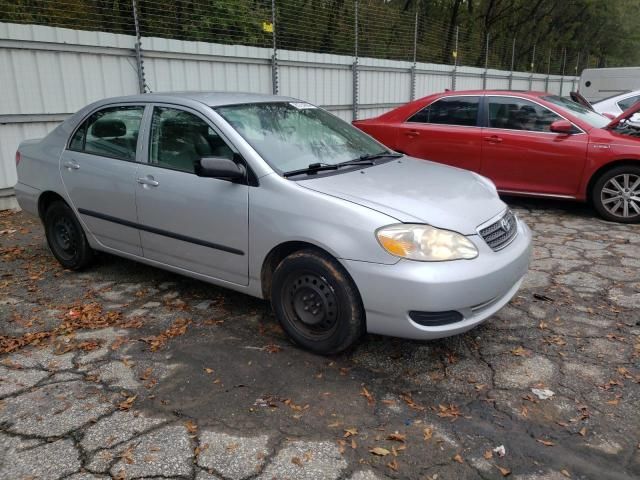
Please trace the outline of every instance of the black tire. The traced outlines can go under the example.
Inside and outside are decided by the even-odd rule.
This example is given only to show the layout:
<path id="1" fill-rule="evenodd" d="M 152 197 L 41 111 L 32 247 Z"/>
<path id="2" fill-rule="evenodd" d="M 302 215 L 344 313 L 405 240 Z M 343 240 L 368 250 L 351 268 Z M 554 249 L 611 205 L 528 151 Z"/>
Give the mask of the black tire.
<path id="1" fill-rule="evenodd" d="M 50 249 L 54 256 L 64 268 L 72 270 L 80 270 L 89 265 L 93 261 L 94 253 L 87 240 L 85 234 L 72 209 L 64 201 L 54 201 L 47 209 L 44 215 L 44 223 L 46 238 Z"/>
<path id="2" fill-rule="evenodd" d="M 640 197 L 640 184 L 635 186 L 636 181 L 640 179 L 640 166 L 628 165 L 621 165 L 605 172 L 597 179 L 593 186 L 591 193 L 591 199 L 594 207 L 601 217 L 607 220 L 623 223 L 640 223 L 640 213 L 634 208 L 637 207 L 640 211 L 640 202 L 632 199 Z M 627 184 L 625 189 L 625 178 Z M 626 204 L 626 215 L 625 212 L 625 202 Z"/>
<path id="3" fill-rule="evenodd" d="M 345 351 L 365 334 L 365 317 L 360 296 L 354 283 L 342 266 L 330 256 L 320 251 L 310 249 L 296 252 L 283 259 L 274 271 L 271 293 L 271 302 L 276 315 L 286 333 L 299 345 L 318 354 L 329 355 Z"/>

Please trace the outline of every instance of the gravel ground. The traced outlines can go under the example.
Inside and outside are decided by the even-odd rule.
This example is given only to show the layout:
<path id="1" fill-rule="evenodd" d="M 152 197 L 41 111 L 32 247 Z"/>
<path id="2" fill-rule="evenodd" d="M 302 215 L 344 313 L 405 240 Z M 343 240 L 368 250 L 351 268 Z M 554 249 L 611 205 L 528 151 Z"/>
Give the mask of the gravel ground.
<path id="1" fill-rule="evenodd" d="M 342 479 L 369 480 L 387 478 L 436 479 L 632 479 L 640 475 L 640 227 L 603 223 L 584 205 L 507 199 L 534 232 L 535 249 L 530 272 L 520 292 L 504 310 L 468 334 L 438 341 L 416 342 L 368 335 L 352 352 L 331 358 L 314 356 L 291 345 L 281 331 L 266 302 L 104 254 L 92 268 L 80 274 L 62 270 L 48 252 L 39 222 L 21 213 L 0 212 L 0 479 L 186 478 L 191 479 Z"/>

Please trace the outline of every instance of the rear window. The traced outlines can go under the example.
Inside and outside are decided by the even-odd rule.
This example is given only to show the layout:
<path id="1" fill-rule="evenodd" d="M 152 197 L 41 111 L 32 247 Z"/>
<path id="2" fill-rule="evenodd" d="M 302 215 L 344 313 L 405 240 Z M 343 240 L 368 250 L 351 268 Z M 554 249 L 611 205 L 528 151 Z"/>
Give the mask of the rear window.
<path id="1" fill-rule="evenodd" d="M 465 126 L 477 126 L 477 121 L 480 97 L 476 96 L 461 96 L 459 97 L 446 97 L 438 100 L 416 113 L 406 121 L 408 122 Z"/>

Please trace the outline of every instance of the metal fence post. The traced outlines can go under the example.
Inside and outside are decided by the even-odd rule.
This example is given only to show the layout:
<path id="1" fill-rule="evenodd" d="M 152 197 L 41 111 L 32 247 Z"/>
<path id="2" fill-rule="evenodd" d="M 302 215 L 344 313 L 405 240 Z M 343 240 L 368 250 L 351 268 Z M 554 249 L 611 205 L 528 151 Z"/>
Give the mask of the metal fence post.
<path id="1" fill-rule="evenodd" d="M 530 67 L 531 69 L 531 73 L 529 79 L 529 88 L 530 92 L 532 89 L 533 78 L 535 65 L 535 60 L 536 44 L 534 44 L 533 47 L 532 54 L 532 58 Z"/>
<path id="2" fill-rule="evenodd" d="M 355 18 L 354 25 L 355 29 L 354 44 L 354 61 L 352 65 L 352 79 L 353 83 L 352 96 L 352 114 L 353 120 L 358 120 L 358 97 L 359 93 L 358 76 L 358 11 L 359 1 L 355 0 Z"/>
<path id="3" fill-rule="evenodd" d="M 572 91 L 575 91 L 576 89 L 576 78 L 578 75 L 579 64 L 580 60 L 581 52 L 579 52 L 577 57 L 575 69 L 574 73 L 574 77 L 572 80 Z"/>
<path id="4" fill-rule="evenodd" d="M 516 39 L 514 36 L 512 44 L 511 66 L 510 68 L 509 83 L 508 89 L 512 91 L 513 79 L 515 63 L 515 53 Z"/>
<path id="5" fill-rule="evenodd" d="M 136 0 L 132 0 L 132 4 L 136 39 L 135 48 L 138 83 L 139 93 L 146 93 L 146 87 L 144 71 L 144 62 L 142 56 L 141 37 L 138 16 L 137 4 Z"/>
<path id="6" fill-rule="evenodd" d="M 566 61 L 566 48 L 567 47 L 563 48 L 563 58 L 561 74 L 561 78 L 559 95 L 562 96 L 563 92 L 564 80 Z"/>
<path id="7" fill-rule="evenodd" d="M 456 26 L 455 35 L 455 49 L 453 53 L 454 62 L 453 68 L 451 73 L 452 79 L 451 88 L 454 92 L 456 89 L 456 79 L 458 60 L 459 35 L 459 26 Z"/>
<path id="8" fill-rule="evenodd" d="M 410 99 L 412 102 L 415 98 L 416 90 L 416 78 L 417 56 L 417 47 L 418 25 L 418 14 L 419 4 L 416 2 L 415 12 L 414 27 L 413 53 L 413 64 L 410 71 Z"/>
<path id="9" fill-rule="evenodd" d="M 271 4 L 272 36 L 272 47 L 273 51 L 271 60 L 272 74 L 272 92 L 275 96 L 279 94 L 279 86 L 277 48 L 276 25 L 276 9 L 275 0 L 272 0 Z"/>
<path id="10" fill-rule="evenodd" d="M 489 34 L 488 32 L 486 36 L 485 49 L 485 66 L 483 76 L 483 90 L 486 90 L 487 82 L 488 67 L 489 47 Z"/>
<path id="11" fill-rule="evenodd" d="M 545 92 L 548 92 L 549 90 L 550 73 L 551 65 L 551 52 L 549 52 L 547 70 L 547 75 L 545 81 Z"/>

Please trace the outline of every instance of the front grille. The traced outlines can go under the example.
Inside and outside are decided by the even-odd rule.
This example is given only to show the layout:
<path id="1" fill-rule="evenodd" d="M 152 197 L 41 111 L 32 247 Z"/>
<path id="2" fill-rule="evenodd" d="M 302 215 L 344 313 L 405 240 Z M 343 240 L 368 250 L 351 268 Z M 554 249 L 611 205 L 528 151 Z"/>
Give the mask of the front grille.
<path id="1" fill-rule="evenodd" d="M 508 209 L 504 216 L 494 223 L 478 231 L 488 245 L 495 251 L 499 250 L 505 247 L 513 240 L 517 233 L 517 224 L 515 215 Z"/>

